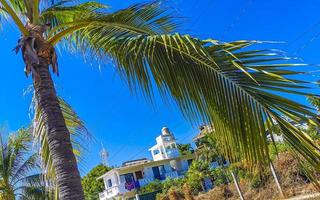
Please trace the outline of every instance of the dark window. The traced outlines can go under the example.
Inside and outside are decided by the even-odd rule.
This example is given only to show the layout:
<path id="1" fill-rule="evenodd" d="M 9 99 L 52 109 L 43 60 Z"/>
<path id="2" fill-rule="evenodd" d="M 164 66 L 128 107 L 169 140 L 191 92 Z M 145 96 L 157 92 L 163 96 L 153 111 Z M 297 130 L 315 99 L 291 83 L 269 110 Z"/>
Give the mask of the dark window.
<path id="1" fill-rule="evenodd" d="M 154 176 L 155 179 L 161 180 L 161 176 L 160 171 L 158 167 L 152 167 L 152 169 Z"/>
<path id="2" fill-rule="evenodd" d="M 135 171 L 136 179 L 143 179 L 143 175 L 141 171 L 137 171 L 136 173 Z"/>
<path id="3" fill-rule="evenodd" d="M 125 181 L 126 183 L 130 183 L 134 181 L 134 177 L 132 173 L 128 173 L 130 174 L 125 174 L 124 177 L 125 177 Z"/>
<path id="4" fill-rule="evenodd" d="M 112 187 L 112 183 L 111 179 L 108 179 L 107 183 L 108 181 L 108 187 Z"/>
<path id="5" fill-rule="evenodd" d="M 192 159 L 188 159 L 190 160 L 187 160 L 188 166 L 190 166 L 191 165 L 193 160 Z"/>
<path id="6" fill-rule="evenodd" d="M 153 151 L 154 155 L 156 155 L 160 153 L 161 152 L 157 149 Z"/>

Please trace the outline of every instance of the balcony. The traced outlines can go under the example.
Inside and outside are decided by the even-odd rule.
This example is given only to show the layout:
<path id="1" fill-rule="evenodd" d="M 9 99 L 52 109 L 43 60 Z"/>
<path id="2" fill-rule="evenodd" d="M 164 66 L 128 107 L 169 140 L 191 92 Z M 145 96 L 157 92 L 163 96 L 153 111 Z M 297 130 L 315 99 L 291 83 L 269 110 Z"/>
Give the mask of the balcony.
<path id="1" fill-rule="evenodd" d="M 173 172 L 168 172 L 161 176 L 164 176 L 161 179 L 161 181 L 163 181 L 168 178 L 172 178 L 173 179 L 178 178 L 180 177 L 177 171 L 171 171 Z M 154 177 L 145 177 L 147 178 L 140 179 L 138 180 L 140 187 L 141 187 L 150 183 L 156 180 L 155 179 Z"/>
<path id="2" fill-rule="evenodd" d="M 179 152 L 178 149 L 174 148 L 169 148 L 171 149 L 166 149 L 167 158 L 174 158 L 179 156 Z"/>
<path id="3" fill-rule="evenodd" d="M 116 196 L 120 193 L 119 186 L 120 185 L 116 185 L 114 186 L 113 186 L 104 190 L 102 193 L 99 193 L 99 198 L 100 200 L 104 200 L 109 199 Z"/>
<path id="4" fill-rule="evenodd" d="M 177 171 L 173 171 L 171 172 L 165 173 L 165 177 L 167 178 L 171 178 L 174 179 L 179 177 L 179 175 Z"/>
<path id="5" fill-rule="evenodd" d="M 140 179 L 138 180 L 139 184 L 141 187 L 150 183 L 154 181 L 156 179 L 153 177 L 145 177 L 147 178 Z"/>
<path id="6" fill-rule="evenodd" d="M 126 194 L 127 193 L 131 191 L 133 191 L 138 188 L 139 188 L 139 183 L 135 183 L 137 182 L 133 183 L 123 183 L 116 185 L 113 186 L 104 190 L 102 193 L 99 193 L 99 199 L 101 200 L 105 200 L 114 198 L 120 195 Z"/>

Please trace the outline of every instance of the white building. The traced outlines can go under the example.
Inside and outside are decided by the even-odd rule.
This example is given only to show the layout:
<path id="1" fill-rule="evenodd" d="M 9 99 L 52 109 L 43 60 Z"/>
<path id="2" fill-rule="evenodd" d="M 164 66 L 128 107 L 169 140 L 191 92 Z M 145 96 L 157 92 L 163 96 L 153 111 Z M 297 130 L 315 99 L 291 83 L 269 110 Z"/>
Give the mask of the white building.
<path id="1" fill-rule="evenodd" d="M 150 148 L 149 151 L 151 151 L 152 156 L 154 161 L 162 160 L 167 159 L 174 158 L 179 156 L 179 152 L 177 148 L 176 140 L 174 136 L 169 130 L 167 127 L 163 127 L 161 131 L 161 135 L 156 138 L 156 140 L 157 144 Z"/>
<path id="2" fill-rule="evenodd" d="M 169 177 L 172 178 L 177 178 L 183 176 L 187 172 L 192 161 L 196 156 L 193 154 L 180 156 L 179 153 L 174 135 L 170 132 L 168 128 L 164 127 L 161 132 L 161 135 L 156 138 L 157 144 L 150 148 L 153 159 L 152 161 L 145 159 L 134 160 L 123 163 L 122 167 L 115 168 L 98 178 L 104 180 L 105 190 L 101 193 L 99 195 L 100 200 L 104 200 L 113 199 L 119 197 L 126 199 L 134 197 L 138 188 L 147 184 L 157 179 L 161 181 Z"/>

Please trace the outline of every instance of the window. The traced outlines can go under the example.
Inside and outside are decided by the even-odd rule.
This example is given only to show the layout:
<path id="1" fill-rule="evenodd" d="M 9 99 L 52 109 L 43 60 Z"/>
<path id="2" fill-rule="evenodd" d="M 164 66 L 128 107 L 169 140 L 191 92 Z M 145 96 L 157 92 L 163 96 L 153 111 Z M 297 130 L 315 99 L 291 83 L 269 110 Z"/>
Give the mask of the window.
<path id="1" fill-rule="evenodd" d="M 193 160 L 192 159 L 188 159 L 190 160 L 187 160 L 188 166 L 190 166 L 191 165 Z"/>
<path id="2" fill-rule="evenodd" d="M 108 187 L 112 187 L 112 183 L 111 179 L 108 179 L 107 183 L 108 181 Z"/>
<path id="3" fill-rule="evenodd" d="M 142 171 L 137 171 L 135 172 L 136 178 L 137 180 L 142 179 L 143 179 L 143 176 Z"/>
<path id="4" fill-rule="evenodd" d="M 164 165 L 160 165 L 162 166 L 159 166 L 159 169 L 161 174 L 165 174 L 166 172 Z"/>
<path id="5" fill-rule="evenodd" d="M 157 149 L 155 150 L 153 150 L 154 155 L 156 155 L 160 153 L 161 152 Z"/>

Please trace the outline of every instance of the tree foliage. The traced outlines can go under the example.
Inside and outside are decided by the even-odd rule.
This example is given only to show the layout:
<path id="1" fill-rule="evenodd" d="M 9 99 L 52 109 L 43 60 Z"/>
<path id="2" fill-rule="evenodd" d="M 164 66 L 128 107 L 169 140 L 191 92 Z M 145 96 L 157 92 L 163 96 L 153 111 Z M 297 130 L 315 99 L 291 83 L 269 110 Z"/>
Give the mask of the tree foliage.
<path id="1" fill-rule="evenodd" d="M 82 184 L 86 200 L 99 200 L 99 193 L 103 191 L 105 187 L 102 179 L 98 180 L 96 179 L 101 176 L 110 170 L 112 169 L 109 167 L 107 167 L 101 164 L 99 164 L 88 172 L 82 179 Z"/>
<path id="2" fill-rule="evenodd" d="M 191 146 L 191 144 L 187 143 L 189 144 L 177 144 L 178 149 L 180 154 L 183 155 L 187 155 L 192 154 L 194 150 L 193 149 Z"/>
<path id="3" fill-rule="evenodd" d="M 53 46 L 63 42 L 69 51 L 81 51 L 86 57 L 90 56 L 102 62 L 110 60 L 114 63 L 120 76 L 134 92 L 142 91 L 147 98 L 153 99 L 154 89 L 158 90 L 163 98 L 169 97 L 177 104 L 186 118 L 193 122 L 206 122 L 214 125 L 216 134 L 221 146 L 221 151 L 231 162 L 237 162 L 243 158 L 252 166 L 257 163 L 262 163 L 267 166 L 270 160 L 266 133 L 275 123 L 279 125 L 281 133 L 302 163 L 307 162 L 312 166 L 314 171 L 320 172 L 320 155 L 319 148 L 307 134 L 283 118 L 284 116 L 297 123 L 306 121 L 318 126 L 315 113 L 310 107 L 288 98 L 287 94 L 304 95 L 309 95 L 310 83 L 298 77 L 305 69 L 298 70 L 294 67 L 303 67 L 307 65 L 292 63 L 281 51 L 264 49 L 261 45 L 257 50 L 256 45 L 260 45 L 261 41 L 237 41 L 224 43 L 213 39 L 202 39 L 174 32 L 178 24 L 173 16 L 164 9 L 159 2 L 137 4 L 122 10 L 111 12 L 106 5 L 94 2 L 55 1 L 41 5 L 39 0 L 29 1 L 0 0 L 1 6 L 0 15 L 6 14 L 10 16 L 18 27 L 22 34 L 28 35 L 28 31 L 22 22 L 28 19 L 33 23 L 43 25 L 48 22 L 52 22 L 44 38 Z"/>
<path id="4" fill-rule="evenodd" d="M 47 198 L 47 188 L 45 188 L 45 184 L 41 173 L 36 173 L 40 171 L 38 156 L 38 154 L 31 152 L 32 141 L 31 134 L 25 129 L 20 129 L 17 133 L 9 135 L 8 139 L 4 139 L 1 135 L 0 140 L 0 199 L 7 200 L 14 200 L 17 198 L 24 200 L 30 199 L 31 200 L 41 200 Z"/>
<path id="5" fill-rule="evenodd" d="M 211 180 L 212 180 L 213 176 L 214 175 L 209 163 L 207 162 L 200 161 L 196 160 L 197 161 L 193 161 L 187 173 L 187 182 L 190 186 L 191 187 L 193 192 L 196 193 L 200 191 L 204 191 L 205 190 L 204 186 L 204 182 L 207 178 Z"/>

